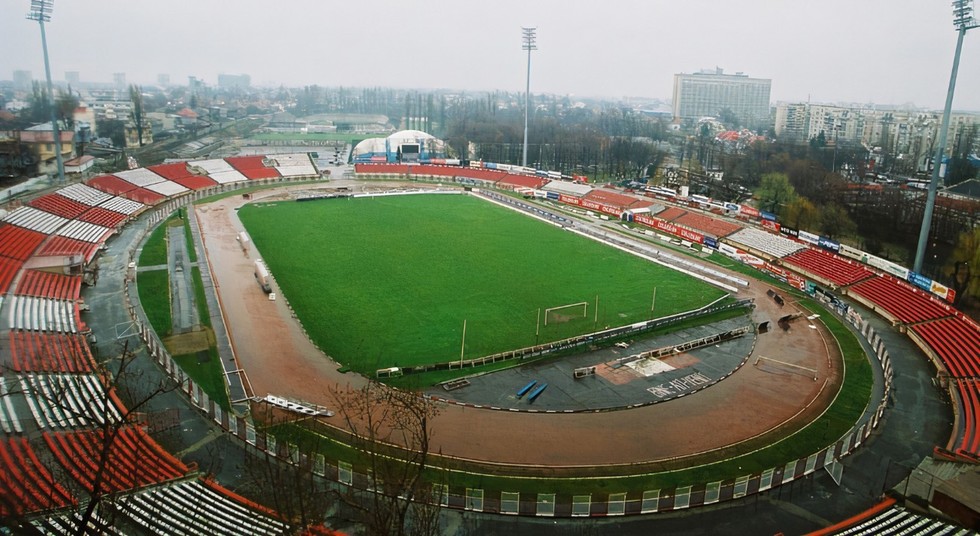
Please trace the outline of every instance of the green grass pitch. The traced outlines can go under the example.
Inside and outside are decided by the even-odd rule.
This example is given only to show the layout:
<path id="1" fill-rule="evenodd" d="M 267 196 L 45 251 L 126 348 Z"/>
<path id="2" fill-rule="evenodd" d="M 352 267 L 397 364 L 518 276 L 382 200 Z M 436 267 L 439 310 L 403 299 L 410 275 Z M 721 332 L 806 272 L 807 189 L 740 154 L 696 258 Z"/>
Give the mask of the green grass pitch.
<path id="1" fill-rule="evenodd" d="M 725 295 L 723 291 L 692 278 L 491 203 L 465 195 L 414 195 L 401 196 L 245 205 L 238 214 L 281 289 L 315 343 L 342 364 L 362 373 L 382 368 L 459 360 L 465 319 L 465 359 L 556 340 L 602 328 L 625 325 L 692 309 Z M 589 302 L 587 315 L 544 324 L 544 309 L 579 302 Z M 650 312 L 656 287 L 655 312 Z M 598 295 L 598 320 L 594 315 Z"/>

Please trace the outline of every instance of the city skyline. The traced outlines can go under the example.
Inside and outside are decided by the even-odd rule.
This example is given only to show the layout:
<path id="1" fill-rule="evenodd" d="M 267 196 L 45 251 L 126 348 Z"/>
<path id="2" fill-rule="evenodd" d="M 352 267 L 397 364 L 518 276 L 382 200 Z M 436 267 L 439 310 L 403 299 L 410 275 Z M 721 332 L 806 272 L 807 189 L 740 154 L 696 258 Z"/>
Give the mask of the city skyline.
<path id="1" fill-rule="evenodd" d="M 114 73 L 126 73 L 128 83 L 155 85 L 158 74 L 168 74 L 172 83 L 185 84 L 189 75 L 215 86 L 219 74 L 248 74 L 254 86 L 343 86 L 523 92 L 526 59 L 520 43 L 522 26 L 537 26 L 538 48 L 532 58 L 531 92 L 589 97 L 637 97 L 671 99 L 673 75 L 717 68 L 772 80 L 772 102 L 795 101 L 866 103 L 942 108 L 956 39 L 949 2 L 912 0 L 829 1 L 811 5 L 766 2 L 762 0 L 670 2 L 617 2 L 598 10 L 594 5 L 545 1 L 527 5 L 507 0 L 495 3 L 492 9 L 465 7 L 439 0 L 421 7 L 403 2 L 375 1 L 369 9 L 351 4 L 325 6 L 308 0 L 289 0 L 276 4 L 244 0 L 230 10 L 216 3 L 170 2 L 165 10 L 145 4 L 95 0 L 84 3 L 57 3 L 47 33 L 54 79 L 63 80 L 66 72 L 79 72 L 81 82 L 111 82 Z M 0 32 L 18 46 L 0 57 L 0 79 L 9 79 L 15 70 L 28 70 L 37 81 L 43 72 L 37 24 L 23 18 L 30 6 L 26 0 L 1 0 Z M 966 35 L 953 109 L 980 111 L 980 35 Z"/>

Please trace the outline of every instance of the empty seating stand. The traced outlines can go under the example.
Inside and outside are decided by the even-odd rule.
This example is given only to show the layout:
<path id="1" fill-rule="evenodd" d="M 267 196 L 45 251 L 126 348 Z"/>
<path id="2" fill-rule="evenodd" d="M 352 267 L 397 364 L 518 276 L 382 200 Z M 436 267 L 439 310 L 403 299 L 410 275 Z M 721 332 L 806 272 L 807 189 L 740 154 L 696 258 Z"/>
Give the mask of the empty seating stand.
<path id="1" fill-rule="evenodd" d="M 883 310 L 902 323 L 913 323 L 950 316 L 955 313 L 954 309 L 933 299 L 924 292 L 913 288 L 907 284 L 901 283 L 889 276 L 878 276 L 858 282 L 849 287 L 849 293 L 861 297 Z"/>
<path id="2" fill-rule="evenodd" d="M 0 256 L 22 261 L 27 260 L 44 240 L 47 235 L 43 233 L 29 230 L 20 226 L 8 224 L 0 224 Z"/>
<path id="3" fill-rule="evenodd" d="M 52 475 L 39 460 L 26 438 L 0 438 L 0 463 L 4 467 L 0 474 L 0 519 L 32 512 L 70 506 L 76 502 L 69 492 L 54 479 Z"/>
<path id="4" fill-rule="evenodd" d="M 25 270 L 22 274 L 14 294 L 28 296 L 43 297 L 64 300 L 75 300 L 79 299 L 81 287 L 81 276 L 71 276 L 36 270 Z"/>
<path id="5" fill-rule="evenodd" d="M 127 215 L 100 207 L 92 207 L 77 217 L 78 220 L 89 223 L 105 227 L 112 228 L 116 227 L 126 220 Z"/>
<path id="6" fill-rule="evenodd" d="M 13 259 L 0 255 L 0 296 L 6 294 L 17 273 L 23 265 L 23 261 Z"/>
<path id="7" fill-rule="evenodd" d="M 93 515 L 82 529 L 81 513 L 76 511 L 55 516 L 50 516 L 32 521 L 31 525 L 39 534 L 50 535 L 60 535 L 77 534 L 117 536 L 123 534 L 100 517 Z"/>
<path id="8" fill-rule="evenodd" d="M 75 200 L 59 195 L 56 193 L 42 196 L 30 202 L 29 205 L 44 211 L 69 219 L 74 219 L 90 208 L 90 206 Z"/>
<path id="9" fill-rule="evenodd" d="M 809 248 L 804 248 L 782 259 L 783 265 L 811 274 L 816 277 L 838 286 L 845 286 L 866 279 L 876 274 L 859 263 L 845 259 L 831 253 Z"/>
<path id="10" fill-rule="evenodd" d="M 93 371 L 94 359 L 83 335 L 33 332 L 13 330 L 9 334 L 10 351 L 13 370 L 17 372 L 47 372 L 84 373 Z"/>
<path id="11" fill-rule="evenodd" d="M 959 380 L 956 385 L 962 405 L 962 416 L 963 426 L 952 439 L 949 446 L 955 455 L 966 456 L 968 460 L 975 463 L 980 459 L 980 380 Z"/>
<path id="12" fill-rule="evenodd" d="M 911 326 L 911 330 L 923 340 L 938 356 L 952 377 L 957 378 L 965 378 L 980 379 L 980 332 L 975 324 L 957 316 L 918 324 Z"/>
<path id="13" fill-rule="evenodd" d="M 265 165 L 266 157 L 262 156 L 241 156 L 225 158 L 226 162 L 250 180 L 273 178 L 279 177 L 280 173 L 273 167 Z"/>
<path id="14" fill-rule="evenodd" d="M 858 519 L 854 525 L 829 532 L 821 531 L 814 534 L 837 536 L 898 535 L 961 535 L 973 534 L 972 532 L 938 520 L 910 512 L 899 506 L 893 505 L 864 521 Z"/>
<path id="15" fill-rule="evenodd" d="M 185 481 L 172 484 L 154 487 L 121 498 L 117 504 L 121 512 L 137 524 L 154 533 L 163 535 L 184 534 L 234 535 L 240 534 L 259 535 L 275 535 L 287 533 L 289 528 L 286 523 L 259 510 L 251 509 L 239 502 L 198 481 Z"/>
<path id="16" fill-rule="evenodd" d="M 96 206 L 112 198 L 112 196 L 102 191 L 83 184 L 73 184 L 60 189 L 55 193 L 68 198 L 80 202 L 89 206 Z"/>
<path id="17" fill-rule="evenodd" d="M 125 427 L 118 429 L 118 435 L 108 440 L 101 430 L 73 432 L 43 433 L 44 439 L 57 460 L 75 480 L 89 491 L 93 491 L 99 470 L 103 471 L 101 486 L 104 491 L 117 492 L 183 478 L 189 470 L 185 465 L 164 450 L 139 427 Z M 108 449 L 103 449 L 105 441 L 112 441 Z M 108 451 L 108 459 L 103 460 L 103 451 Z M 100 459 L 106 463 L 99 464 Z"/>
<path id="18" fill-rule="evenodd" d="M 86 263 L 90 262 L 98 250 L 99 244 L 91 242 L 87 242 L 62 236 L 52 236 L 36 251 L 35 256 L 41 257 L 48 256 L 71 256 L 78 255 L 84 258 Z"/>
<path id="19" fill-rule="evenodd" d="M 121 418 L 115 397 L 109 396 L 101 382 L 100 376 L 93 374 L 29 374 L 20 376 L 21 391 L 25 394 L 28 405 L 39 429 L 100 426 L 110 422 L 119 422 Z"/>
<path id="20" fill-rule="evenodd" d="M 775 258 L 781 258 L 792 254 L 806 247 L 802 244 L 781 236 L 757 229 L 751 228 L 745 228 L 728 236 L 725 240 L 765 254 Z"/>
<path id="21" fill-rule="evenodd" d="M 723 237 L 731 234 L 741 229 L 740 225 L 709 216 L 692 212 L 688 212 L 673 220 L 675 223 L 686 226 L 717 237 Z"/>

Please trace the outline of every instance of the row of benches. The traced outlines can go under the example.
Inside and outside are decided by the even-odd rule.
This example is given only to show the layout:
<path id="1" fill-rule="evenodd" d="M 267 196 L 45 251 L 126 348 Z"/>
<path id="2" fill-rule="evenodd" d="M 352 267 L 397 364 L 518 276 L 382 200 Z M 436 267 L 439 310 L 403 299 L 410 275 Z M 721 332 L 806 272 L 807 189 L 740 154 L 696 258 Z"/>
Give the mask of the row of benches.
<path id="1" fill-rule="evenodd" d="M 0 519 L 21 515 L 34 510 L 58 508 L 76 504 L 75 500 L 65 487 L 56 482 L 53 476 L 39 460 L 26 438 L 0 439 L 0 461 L 4 467 L 0 474 Z"/>
<path id="2" fill-rule="evenodd" d="M 16 383 L 13 378 L 8 379 L 4 377 L 0 376 L 0 426 L 5 434 L 15 433 L 19 434 L 24 432 L 22 421 L 18 416 L 13 403 L 13 393 L 17 391 Z M 8 381 L 15 387 L 7 388 Z"/>
<path id="3" fill-rule="evenodd" d="M 28 205 L 33 207 L 65 218 L 70 220 L 76 218 L 93 207 L 84 203 L 55 193 L 44 195 L 29 202 Z"/>
<path id="4" fill-rule="evenodd" d="M 71 475 L 73 479 L 91 493 L 97 484 L 103 492 L 118 492 L 183 478 L 189 471 L 188 467 L 165 451 L 140 428 L 131 426 L 118 429 L 118 435 L 105 440 L 105 432 L 98 430 L 54 433 L 44 431 L 43 436 L 48 447 L 54 454 L 59 464 Z"/>
<path id="5" fill-rule="evenodd" d="M 49 238 L 36 250 L 35 255 L 39 257 L 50 256 L 80 256 L 86 264 L 92 260 L 97 252 L 100 244 L 78 240 L 62 236 L 54 236 Z"/>
<path id="6" fill-rule="evenodd" d="M 127 214 L 115 211 L 102 207 L 93 207 L 88 210 L 77 217 L 78 220 L 88 223 L 108 228 L 115 228 L 121 225 L 128 218 Z"/>
<path id="7" fill-rule="evenodd" d="M 7 223 L 47 235 L 55 234 L 61 227 L 71 220 L 30 206 L 21 206 L 8 214 L 3 220 Z"/>
<path id="8" fill-rule="evenodd" d="M 763 253 L 772 257 L 781 258 L 785 257 L 807 247 L 800 243 L 787 238 L 758 229 L 747 227 L 728 236 L 727 240 L 743 246 Z"/>
<path id="9" fill-rule="evenodd" d="M 20 386 L 32 414 L 39 429 L 102 426 L 109 422 L 119 422 L 121 417 L 115 398 L 109 395 L 102 384 L 99 376 L 92 374 L 79 374 L 67 375 L 61 374 L 41 375 L 29 374 L 19 376 Z"/>
<path id="10" fill-rule="evenodd" d="M 927 293 L 911 288 L 908 284 L 901 283 L 889 276 L 878 276 L 858 282 L 849 287 L 849 292 L 865 298 L 903 323 L 915 323 L 953 315 L 957 312 L 949 306 L 933 299 Z"/>
<path id="11" fill-rule="evenodd" d="M 836 536 L 863 536 L 896 535 L 944 535 L 955 536 L 972 534 L 972 531 L 955 526 L 933 518 L 910 512 L 897 505 L 893 505 L 871 518 L 838 531 L 823 534 L 832 534 Z"/>
<path id="12" fill-rule="evenodd" d="M 15 295 L 7 299 L 8 316 L 9 328 L 16 330 L 25 330 L 67 333 L 81 333 L 87 329 L 80 318 L 77 302 Z"/>
<path id="13" fill-rule="evenodd" d="M 12 330 L 9 334 L 9 344 L 12 370 L 16 372 L 48 372 L 81 373 L 93 371 L 94 360 L 89 347 L 86 343 L 83 335 Z"/>
<path id="14" fill-rule="evenodd" d="M 720 238 L 736 232 L 742 228 L 740 225 L 724 220 L 693 212 L 685 211 L 684 214 L 673 220 L 674 223 L 686 226 Z"/>
<path id="15" fill-rule="evenodd" d="M 23 265 L 25 262 L 0 256 L 0 297 L 7 293 L 7 291 Z"/>
<path id="16" fill-rule="evenodd" d="M 23 296 L 39 297 L 71 301 L 79 299 L 81 290 L 81 276 L 72 276 L 36 270 L 24 270 L 19 281 L 14 293 Z"/>
<path id="17" fill-rule="evenodd" d="M 44 233 L 29 230 L 20 226 L 4 223 L 0 223 L 0 256 L 23 262 L 27 260 L 44 240 L 46 236 Z"/>
<path id="18" fill-rule="evenodd" d="M 198 481 L 184 481 L 173 484 L 153 487 L 141 492 L 125 496 L 116 503 L 118 509 L 137 524 L 156 534 L 263 535 L 276 535 L 288 532 L 288 526 L 283 522 L 255 510 L 251 510 Z"/>
<path id="19" fill-rule="evenodd" d="M 782 259 L 783 264 L 797 267 L 839 286 L 849 285 L 876 275 L 873 271 L 859 263 L 845 259 L 831 253 L 811 248 L 804 248 Z"/>
<path id="20" fill-rule="evenodd" d="M 937 354 L 952 377 L 957 378 L 969 378 L 980 379 L 980 332 L 975 324 L 957 316 L 914 325 L 910 329 L 916 334 Z"/>
<path id="21" fill-rule="evenodd" d="M 962 414 L 964 423 L 962 436 L 953 439 L 954 454 L 961 455 L 965 453 L 973 461 L 980 459 L 980 380 L 959 380 L 956 385 L 961 399 L 963 412 Z"/>

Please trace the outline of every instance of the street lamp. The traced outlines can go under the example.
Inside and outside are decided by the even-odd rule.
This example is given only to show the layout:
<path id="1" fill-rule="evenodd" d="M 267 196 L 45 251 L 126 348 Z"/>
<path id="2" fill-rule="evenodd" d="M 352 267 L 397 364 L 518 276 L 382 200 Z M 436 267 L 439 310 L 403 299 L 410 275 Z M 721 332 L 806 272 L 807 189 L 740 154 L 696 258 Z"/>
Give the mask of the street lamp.
<path id="1" fill-rule="evenodd" d="M 527 51 L 527 70 L 525 100 L 524 132 L 522 161 L 522 166 L 527 168 L 528 136 L 529 95 L 530 70 L 531 51 L 537 49 L 536 44 L 536 27 L 522 27 L 523 39 L 522 49 Z"/>
<path id="2" fill-rule="evenodd" d="M 979 25 L 973 13 L 973 0 L 953 0 L 953 23 L 958 35 L 943 116 L 939 132 L 939 137 L 933 161 L 933 167 L 917 246 L 916 255 L 913 267 L 914 272 L 921 273 L 934 210 L 936 194 L 939 181 L 939 172 L 945 148 L 955 86 L 963 40 L 967 30 L 975 28 Z"/>
<path id="3" fill-rule="evenodd" d="M 38 21 L 40 29 L 44 62 L 48 96 L 50 102 L 52 129 L 55 149 L 59 183 L 65 183 L 62 149 L 57 117 L 57 108 L 54 95 L 47 49 L 44 22 L 50 22 L 53 9 L 53 0 L 32 0 L 30 12 L 25 16 L 29 20 Z"/>

